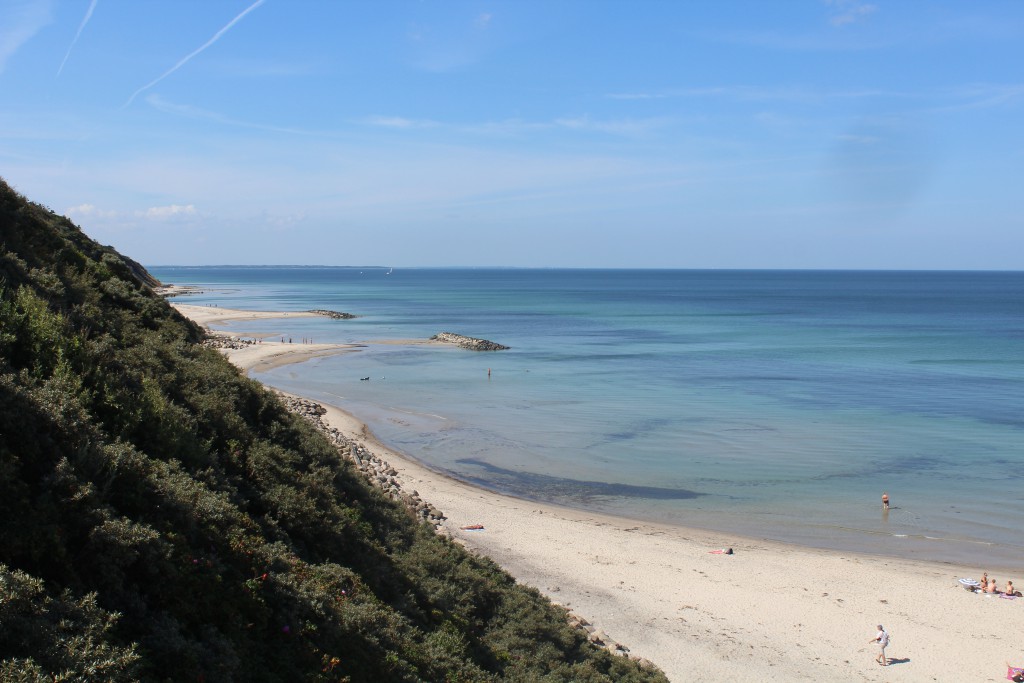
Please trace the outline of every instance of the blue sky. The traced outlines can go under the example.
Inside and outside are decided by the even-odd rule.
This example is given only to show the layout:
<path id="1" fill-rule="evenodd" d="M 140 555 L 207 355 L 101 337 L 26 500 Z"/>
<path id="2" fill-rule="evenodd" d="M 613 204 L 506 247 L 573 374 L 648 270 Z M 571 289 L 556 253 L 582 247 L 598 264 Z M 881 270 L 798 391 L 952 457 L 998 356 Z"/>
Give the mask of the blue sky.
<path id="1" fill-rule="evenodd" d="M 273 0 L 0 0 L 0 176 L 28 197 L 70 217 L 91 236 L 147 264 L 270 264 L 746 268 L 875 268 L 1024 269 L 1024 2 L 801 0 L 744 2 L 427 0 L 408 2 Z"/>

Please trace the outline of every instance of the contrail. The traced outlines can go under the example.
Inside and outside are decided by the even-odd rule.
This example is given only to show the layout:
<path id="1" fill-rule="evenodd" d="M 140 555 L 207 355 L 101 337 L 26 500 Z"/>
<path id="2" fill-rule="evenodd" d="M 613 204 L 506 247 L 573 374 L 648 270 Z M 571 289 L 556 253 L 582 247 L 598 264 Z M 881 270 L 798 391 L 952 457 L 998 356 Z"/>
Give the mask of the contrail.
<path id="1" fill-rule="evenodd" d="M 62 71 L 64 66 L 86 25 L 89 21 L 97 5 L 98 0 L 92 0 L 86 14 L 81 23 L 76 33 L 58 70 L 56 77 L 59 77 Z"/>
<path id="2" fill-rule="evenodd" d="M 250 12 L 265 2 L 265 0 L 258 0 L 239 14 L 204 44 L 183 58 L 167 71 L 151 82 L 145 85 L 134 92 L 123 107 L 129 106 L 139 94 L 155 85 L 173 73 L 184 65 L 194 57 L 212 45 L 219 39 L 239 21 Z"/>

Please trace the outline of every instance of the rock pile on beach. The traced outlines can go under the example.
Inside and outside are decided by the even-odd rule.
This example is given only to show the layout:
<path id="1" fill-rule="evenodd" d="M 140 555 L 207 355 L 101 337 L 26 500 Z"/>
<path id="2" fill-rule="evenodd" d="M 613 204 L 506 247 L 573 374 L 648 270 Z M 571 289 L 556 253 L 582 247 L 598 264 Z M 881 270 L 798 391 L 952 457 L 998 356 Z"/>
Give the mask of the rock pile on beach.
<path id="1" fill-rule="evenodd" d="M 236 350 L 245 348 L 256 344 L 257 342 L 253 340 L 246 340 L 224 335 L 209 335 L 203 340 L 202 344 L 208 348 L 221 349 L 232 349 Z"/>
<path id="2" fill-rule="evenodd" d="M 629 648 L 611 639 L 604 631 L 597 628 L 586 619 L 567 608 L 567 616 L 569 625 L 573 628 L 583 631 L 591 642 L 615 655 L 625 656 L 647 666 L 654 667 L 653 663 L 643 658 L 630 655 Z"/>
<path id="3" fill-rule="evenodd" d="M 357 317 L 355 314 L 324 309 L 312 309 L 307 312 L 323 316 L 333 319 L 353 319 Z"/>
<path id="4" fill-rule="evenodd" d="M 203 290 L 194 286 L 185 286 L 168 284 L 158 286 L 153 288 L 154 293 L 165 298 L 171 298 L 175 297 L 202 294 L 207 293 Z"/>
<path id="5" fill-rule="evenodd" d="M 321 417 L 327 412 L 323 406 L 310 400 L 277 393 L 289 411 L 308 420 L 335 445 L 342 456 L 354 463 L 370 483 L 381 490 L 392 499 L 403 503 L 414 516 L 431 524 L 438 533 L 448 533 L 443 524 L 447 517 L 437 508 L 423 500 L 415 490 L 406 490 L 401 481 L 399 472 L 384 460 L 356 441 L 345 436 L 337 428 L 328 426 Z M 591 642 L 615 655 L 627 657 L 644 665 L 654 667 L 652 663 L 643 658 L 630 655 L 629 648 L 615 641 L 583 617 L 563 606 L 570 627 L 580 630 Z"/>
<path id="6" fill-rule="evenodd" d="M 371 484 L 383 491 L 388 497 L 403 504 L 416 517 L 431 524 L 438 531 L 447 518 L 439 509 L 423 500 L 415 490 L 406 490 L 401 481 L 399 473 L 387 462 L 371 452 L 361 444 L 345 436 L 336 428 L 327 426 L 322 419 L 327 410 L 318 403 L 302 398 L 279 395 L 281 399 L 290 411 L 307 419 L 335 445 L 343 457 L 353 462 Z"/>
<path id="7" fill-rule="evenodd" d="M 510 348 L 492 341 L 470 337 L 448 332 L 441 332 L 431 337 L 431 340 L 454 344 L 462 348 L 477 351 L 489 351 L 506 350 Z"/>

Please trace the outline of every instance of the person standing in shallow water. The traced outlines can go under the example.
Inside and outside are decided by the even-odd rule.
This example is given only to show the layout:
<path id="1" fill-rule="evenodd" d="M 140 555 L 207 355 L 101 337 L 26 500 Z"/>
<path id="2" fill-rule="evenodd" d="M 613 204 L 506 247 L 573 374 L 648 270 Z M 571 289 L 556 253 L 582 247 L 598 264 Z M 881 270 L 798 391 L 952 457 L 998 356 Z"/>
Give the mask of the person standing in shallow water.
<path id="1" fill-rule="evenodd" d="M 888 510 L 890 507 L 889 497 L 887 493 L 883 491 L 882 498 L 882 504 L 883 510 Z"/>

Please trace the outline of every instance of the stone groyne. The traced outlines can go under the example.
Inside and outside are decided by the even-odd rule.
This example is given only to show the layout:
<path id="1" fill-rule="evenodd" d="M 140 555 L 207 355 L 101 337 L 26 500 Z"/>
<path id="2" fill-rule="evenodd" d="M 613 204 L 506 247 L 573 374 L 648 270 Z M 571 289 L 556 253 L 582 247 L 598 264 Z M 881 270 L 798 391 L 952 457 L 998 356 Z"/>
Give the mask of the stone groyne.
<path id="1" fill-rule="evenodd" d="M 333 319 L 353 319 L 357 317 L 355 314 L 324 309 L 312 309 L 307 312 L 327 317 Z"/>
<path id="2" fill-rule="evenodd" d="M 208 293 L 204 290 L 195 286 L 166 284 L 168 285 L 160 285 L 153 288 L 154 293 L 165 298 L 171 298 L 181 296 L 195 295 Z"/>
<path id="3" fill-rule="evenodd" d="M 257 344 L 257 341 L 237 338 L 226 334 L 208 334 L 202 342 L 202 345 L 214 349 L 223 349 L 240 350 Z"/>
<path id="4" fill-rule="evenodd" d="M 470 337 L 448 332 L 441 332 L 431 337 L 431 340 L 453 344 L 462 348 L 477 351 L 489 351 L 506 350 L 511 348 L 488 340 Z"/>

